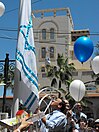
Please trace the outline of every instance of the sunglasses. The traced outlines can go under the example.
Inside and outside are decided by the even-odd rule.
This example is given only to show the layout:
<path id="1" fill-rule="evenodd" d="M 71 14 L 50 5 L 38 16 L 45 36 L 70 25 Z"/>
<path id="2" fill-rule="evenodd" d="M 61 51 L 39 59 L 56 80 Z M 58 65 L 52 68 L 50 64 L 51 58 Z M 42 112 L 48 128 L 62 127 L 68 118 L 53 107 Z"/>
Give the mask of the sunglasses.
<path id="1" fill-rule="evenodd" d="M 81 109 L 83 107 L 79 105 L 77 107 Z"/>

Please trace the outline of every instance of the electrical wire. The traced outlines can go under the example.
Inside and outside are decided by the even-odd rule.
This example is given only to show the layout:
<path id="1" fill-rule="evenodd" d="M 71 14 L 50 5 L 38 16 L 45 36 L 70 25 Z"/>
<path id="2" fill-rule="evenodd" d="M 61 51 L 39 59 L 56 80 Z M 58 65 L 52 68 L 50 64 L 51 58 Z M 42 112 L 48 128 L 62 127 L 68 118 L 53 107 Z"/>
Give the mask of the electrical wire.
<path id="1" fill-rule="evenodd" d="M 50 44 L 53 45 L 51 44 L 58 45 L 62 45 L 60 46 L 64 45 L 66 46 L 69 45 L 71 44 L 63 43 L 56 42 L 52 42 L 48 41 L 50 42 L 42 41 L 35 41 L 35 40 L 33 41 L 39 44 L 43 43 L 44 44 L 48 44 L 46 45 Z M 17 38 L 7 37 L 0 37 L 1 39 L 5 39 L 17 41 Z M 71 46 L 73 46 L 72 44 Z M 96 47 L 95 45 L 94 47 Z"/>
<path id="2" fill-rule="evenodd" d="M 8 31 L 6 32 L 10 31 L 14 32 L 12 31 L 16 32 L 19 31 L 17 29 L 13 29 L 9 28 L 11 29 L 0 28 L 1 31 Z M 59 32 L 62 31 L 61 29 L 60 31 L 56 32 L 53 33 L 55 34 L 60 34 L 64 35 L 69 34 L 73 34 L 70 32 L 68 33 L 64 31 L 65 32 Z M 91 37 L 91 35 L 98 36 L 99 34 L 99 32 L 92 32 L 90 33 L 86 33 L 86 35 L 90 35 Z M 33 29 L 34 31 L 34 33 L 41 33 L 42 30 L 39 30 Z M 51 33 L 53 32 L 48 31 L 45 33 Z"/>
<path id="3" fill-rule="evenodd" d="M 5 14 L 18 10 L 18 8 L 13 8 L 15 9 L 12 9 L 8 11 L 5 12 Z M 34 4 L 39 2 L 43 0 L 38 0 L 31 3 Z"/>
<path id="4" fill-rule="evenodd" d="M 0 28 L 0 31 L 9 32 L 17 32 L 18 30 L 17 29 L 13 29 L 9 28 L 11 29 Z M 54 34 L 58 35 L 59 34 L 64 35 L 69 34 L 73 35 L 72 34 L 71 32 L 68 33 L 64 31 L 65 32 L 59 32 L 62 31 L 61 29 L 60 31 L 56 32 L 54 32 Z M 93 35 L 96 36 L 94 35 L 98 36 L 99 34 L 99 32 L 93 32 L 91 33 L 86 33 L 86 35 L 91 35 L 89 36 Z M 39 34 L 40 32 L 40 35 L 42 30 L 38 30 L 34 29 L 33 30 L 34 33 L 38 33 Z M 45 33 L 51 33 L 53 32 L 48 31 Z M 0 38 L 2 38 L 4 37 L 1 37 L 0 35 Z M 80 35 L 79 33 L 78 35 Z M 6 38 L 5 36 L 4 39 L 5 38 Z"/>
<path id="5" fill-rule="evenodd" d="M 38 0 L 36 1 L 31 3 L 34 4 L 39 2 L 44 0 Z"/>
<path id="6" fill-rule="evenodd" d="M 18 40 L 16 38 L 6 37 L 0 37 L 2 39 L 14 40 Z"/>
<path id="7" fill-rule="evenodd" d="M 0 28 L 0 31 L 19 31 L 17 29 L 13 29 L 9 28 L 11 29 Z"/>
<path id="8" fill-rule="evenodd" d="M 52 42 L 46 42 L 34 41 L 35 42 L 39 43 L 38 44 L 42 43 L 46 44 L 50 44 L 63 45 L 68 45 L 65 43 L 58 43 L 54 42 L 56 43 Z M 0 37 L 2 39 L 14 40 L 17 41 L 17 38 L 5 37 Z"/>

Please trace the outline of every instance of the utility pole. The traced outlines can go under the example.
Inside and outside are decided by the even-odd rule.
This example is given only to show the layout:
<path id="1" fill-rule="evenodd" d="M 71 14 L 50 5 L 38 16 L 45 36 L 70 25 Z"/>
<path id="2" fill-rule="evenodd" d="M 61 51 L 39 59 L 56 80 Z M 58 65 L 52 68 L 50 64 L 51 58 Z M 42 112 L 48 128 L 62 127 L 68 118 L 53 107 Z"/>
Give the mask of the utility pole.
<path id="1" fill-rule="evenodd" d="M 8 79 L 8 75 L 9 65 L 9 54 L 6 54 L 5 62 L 4 67 L 4 83 L 7 85 L 4 85 L 4 90 L 3 97 L 3 101 L 2 112 L 5 112 L 5 108 L 6 100 L 6 92 Z"/>

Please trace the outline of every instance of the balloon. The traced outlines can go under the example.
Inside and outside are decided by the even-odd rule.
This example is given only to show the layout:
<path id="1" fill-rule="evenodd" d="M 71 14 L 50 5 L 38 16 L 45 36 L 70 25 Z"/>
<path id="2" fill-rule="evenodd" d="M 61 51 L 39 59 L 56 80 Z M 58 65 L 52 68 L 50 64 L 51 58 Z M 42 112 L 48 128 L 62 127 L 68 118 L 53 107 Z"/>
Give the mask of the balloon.
<path id="1" fill-rule="evenodd" d="M 92 61 L 91 63 L 93 72 L 96 74 L 98 74 L 99 72 L 99 56 L 96 56 Z"/>
<path id="2" fill-rule="evenodd" d="M 0 17 L 4 14 L 5 8 L 4 4 L 1 2 L 0 3 Z"/>
<path id="3" fill-rule="evenodd" d="M 74 46 L 74 52 L 77 59 L 82 63 L 88 60 L 92 54 L 93 53 L 93 49 L 94 49 L 93 43 L 88 37 L 83 36 L 81 37 L 80 37 L 75 41 Z"/>
<path id="4" fill-rule="evenodd" d="M 79 101 L 82 99 L 85 94 L 85 87 L 84 83 L 80 80 L 75 80 L 71 82 L 69 89 L 70 94 L 74 100 L 78 102 Z"/>

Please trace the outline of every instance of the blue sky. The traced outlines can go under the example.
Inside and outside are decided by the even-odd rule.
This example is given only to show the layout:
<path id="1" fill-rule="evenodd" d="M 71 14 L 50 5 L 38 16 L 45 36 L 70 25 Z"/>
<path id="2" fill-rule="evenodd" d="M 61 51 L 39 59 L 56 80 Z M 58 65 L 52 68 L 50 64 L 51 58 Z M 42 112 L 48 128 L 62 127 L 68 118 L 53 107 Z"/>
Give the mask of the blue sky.
<path id="1" fill-rule="evenodd" d="M 46 9 L 51 8 L 58 8 L 69 7 L 70 9 L 74 24 L 74 28 L 75 30 L 84 29 L 89 29 L 91 34 L 96 34 L 97 32 L 97 35 L 91 35 L 91 40 L 93 41 L 94 45 L 99 41 L 99 4 L 99 0 L 32 0 L 32 6 L 32 10 Z M 4 3 L 6 9 L 4 14 L 1 18 L 0 16 L 0 60 L 5 58 L 6 53 L 9 53 L 9 58 L 11 59 L 15 59 L 15 54 L 17 41 L 15 40 L 13 40 L 17 38 L 17 30 L 16 32 L 18 25 L 18 13 L 19 1 L 21 0 L 2 0 L 0 1 Z M 6 39 L 7 37 L 13 39 Z M 0 92 L 2 95 L 3 89 L 2 92 Z"/>
<path id="2" fill-rule="evenodd" d="M 32 10 L 46 9 L 51 8 L 58 8 L 69 7 L 70 9 L 74 24 L 74 29 L 78 30 L 81 29 L 89 29 L 91 33 L 91 34 L 95 34 L 95 33 L 99 34 L 99 0 L 32 0 L 32 6 Z M 4 14 L 1 18 L 0 16 L 0 59 L 5 59 L 5 54 L 8 53 L 9 53 L 9 57 L 10 59 L 14 59 L 15 57 L 15 53 L 17 41 L 13 39 L 17 38 L 17 30 L 16 32 L 18 25 L 18 13 L 19 1 L 21 0 L 2 0 L 1 2 L 5 3 L 4 4 L 6 9 Z M 92 40 L 95 45 L 99 39 L 99 35 L 91 35 L 91 40 Z M 7 38 L 13 38 L 11 39 L 4 39 Z M 8 31 L 11 30 L 13 31 Z"/>

